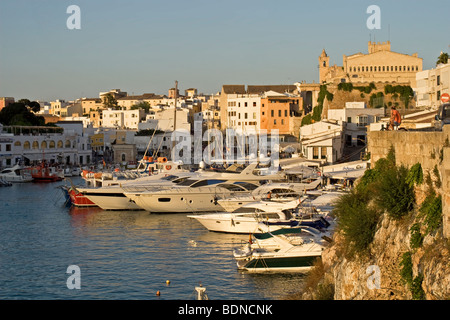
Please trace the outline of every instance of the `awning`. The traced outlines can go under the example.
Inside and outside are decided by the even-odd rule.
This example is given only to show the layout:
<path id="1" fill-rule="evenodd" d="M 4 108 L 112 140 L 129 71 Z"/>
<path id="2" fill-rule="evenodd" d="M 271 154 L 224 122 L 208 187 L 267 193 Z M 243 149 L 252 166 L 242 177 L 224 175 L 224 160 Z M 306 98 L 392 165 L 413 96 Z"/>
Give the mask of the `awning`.
<path id="1" fill-rule="evenodd" d="M 38 153 L 34 153 L 32 154 L 24 154 L 23 157 L 28 159 L 31 161 L 39 161 L 44 159 L 47 160 L 55 159 L 57 158 L 57 154 L 46 154 Z"/>
<path id="2" fill-rule="evenodd" d="M 325 172 L 322 174 L 326 177 L 334 179 L 356 179 L 363 176 L 366 170 L 366 168 L 362 168 L 362 169 L 349 170 L 339 171 L 329 172 Z"/>

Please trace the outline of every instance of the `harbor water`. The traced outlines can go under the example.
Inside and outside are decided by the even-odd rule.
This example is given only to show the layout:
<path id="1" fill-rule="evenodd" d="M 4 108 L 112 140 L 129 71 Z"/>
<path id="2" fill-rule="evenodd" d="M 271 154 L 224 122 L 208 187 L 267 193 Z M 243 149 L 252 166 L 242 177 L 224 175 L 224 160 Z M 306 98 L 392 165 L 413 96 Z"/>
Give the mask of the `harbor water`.
<path id="1" fill-rule="evenodd" d="M 235 235 L 210 232 L 193 219 L 187 218 L 186 214 L 153 214 L 143 211 L 104 211 L 98 208 L 86 208 L 66 207 L 63 193 L 57 186 L 69 183 L 63 181 L 52 183 L 26 183 L 0 188 L 0 299 L 67 300 L 72 299 L 95 300 L 189 300 L 195 298 L 194 288 L 202 284 L 210 300 L 280 300 L 300 291 L 306 275 L 297 273 L 273 274 L 251 274 L 238 271 L 231 250 L 248 240 L 248 235 Z M 68 281 L 73 273 L 67 273 L 68 266 L 79 266 L 80 289 L 69 288 Z M 73 177 L 74 184 L 83 184 L 81 177 Z"/>

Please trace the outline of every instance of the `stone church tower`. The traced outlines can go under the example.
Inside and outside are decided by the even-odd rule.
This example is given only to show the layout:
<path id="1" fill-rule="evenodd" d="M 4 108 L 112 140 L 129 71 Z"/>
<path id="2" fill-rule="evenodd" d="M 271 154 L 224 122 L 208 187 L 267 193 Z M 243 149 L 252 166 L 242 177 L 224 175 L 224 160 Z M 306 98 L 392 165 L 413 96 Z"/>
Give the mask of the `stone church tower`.
<path id="1" fill-rule="evenodd" d="M 319 83 L 323 83 L 325 80 L 329 72 L 329 62 L 330 58 L 326 53 L 324 48 L 320 56 L 319 57 Z"/>

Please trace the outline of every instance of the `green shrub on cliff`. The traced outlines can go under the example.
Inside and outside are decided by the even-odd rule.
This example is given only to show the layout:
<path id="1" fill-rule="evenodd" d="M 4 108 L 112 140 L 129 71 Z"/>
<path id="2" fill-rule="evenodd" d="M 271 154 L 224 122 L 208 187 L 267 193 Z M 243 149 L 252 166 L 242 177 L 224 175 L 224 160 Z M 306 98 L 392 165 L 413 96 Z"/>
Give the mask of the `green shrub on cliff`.
<path id="1" fill-rule="evenodd" d="M 379 159 L 375 164 L 374 169 L 368 169 L 355 188 L 350 193 L 343 196 L 336 203 L 334 212 L 338 218 L 339 228 L 343 233 L 345 241 L 350 251 L 365 251 L 371 243 L 375 234 L 377 224 L 381 218 L 381 213 L 386 212 L 391 218 L 399 219 L 409 213 L 413 208 L 415 201 L 414 184 L 421 180 L 419 171 L 421 171 L 420 165 L 415 166 L 413 170 L 409 170 L 403 166 L 396 166 L 395 153 L 393 148 L 391 148 L 386 158 Z"/>
<path id="2" fill-rule="evenodd" d="M 434 231 L 440 227 L 442 223 L 442 199 L 441 195 L 436 195 L 435 191 L 432 188 L 429 193 L 423 202 L 419 210 L 420 213 L 425 216 L 425 223 L 427 227 L 426 231 L 429 233 Z"/>
<path id="3" fill-rule="evenodd" d="M 400 275 L 402 279 L 402 281 L 410 287 L 412 283 L 413 279 L 412 260 L 412 256 L 411 252 L 408 251 L 403 254 L 401 259 L 400 266 L 401 266 Z"/>
<path id="4" fill-rule="evenodd" d="M 338 222 L 340 229 L 344 232 L 345 241 L 350 253 L 359 252 L 364 252 L 373 240 L 374 235 L 376 230 L 376 226 L 379 220 L 379 213 L 373 207 L 369 207 L 367 204 L 370 198 L 368 192 L 359 192 L 355 189 L 348 194 L 342 196 L 336 204 L 334 211 L 338 218 Z"/>
<path id="5" fill-rule="evenodd" d="M 414 188 L 407 182 L 407 177 L 409 170 L 403 166 L 391 168 L 384 172 L 380 177 L 378 192 L 376 197 L 376 201 L 379 207 L 387 212 L 390 217 L 398 220 L 410 212 L 413 208 L 415 200 Z"/>

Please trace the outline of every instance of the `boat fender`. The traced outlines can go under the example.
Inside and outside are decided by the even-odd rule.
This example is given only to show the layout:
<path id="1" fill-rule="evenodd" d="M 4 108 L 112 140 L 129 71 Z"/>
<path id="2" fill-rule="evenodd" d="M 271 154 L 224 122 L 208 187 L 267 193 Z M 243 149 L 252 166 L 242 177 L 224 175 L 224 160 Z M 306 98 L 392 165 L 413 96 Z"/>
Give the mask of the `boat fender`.
<path id="1" fill-rule="evenodd" d="M 172 168 L 172 166 L 170 165 L 166 165 L 165 168 L 167 170 L 171 170 Z"/>

